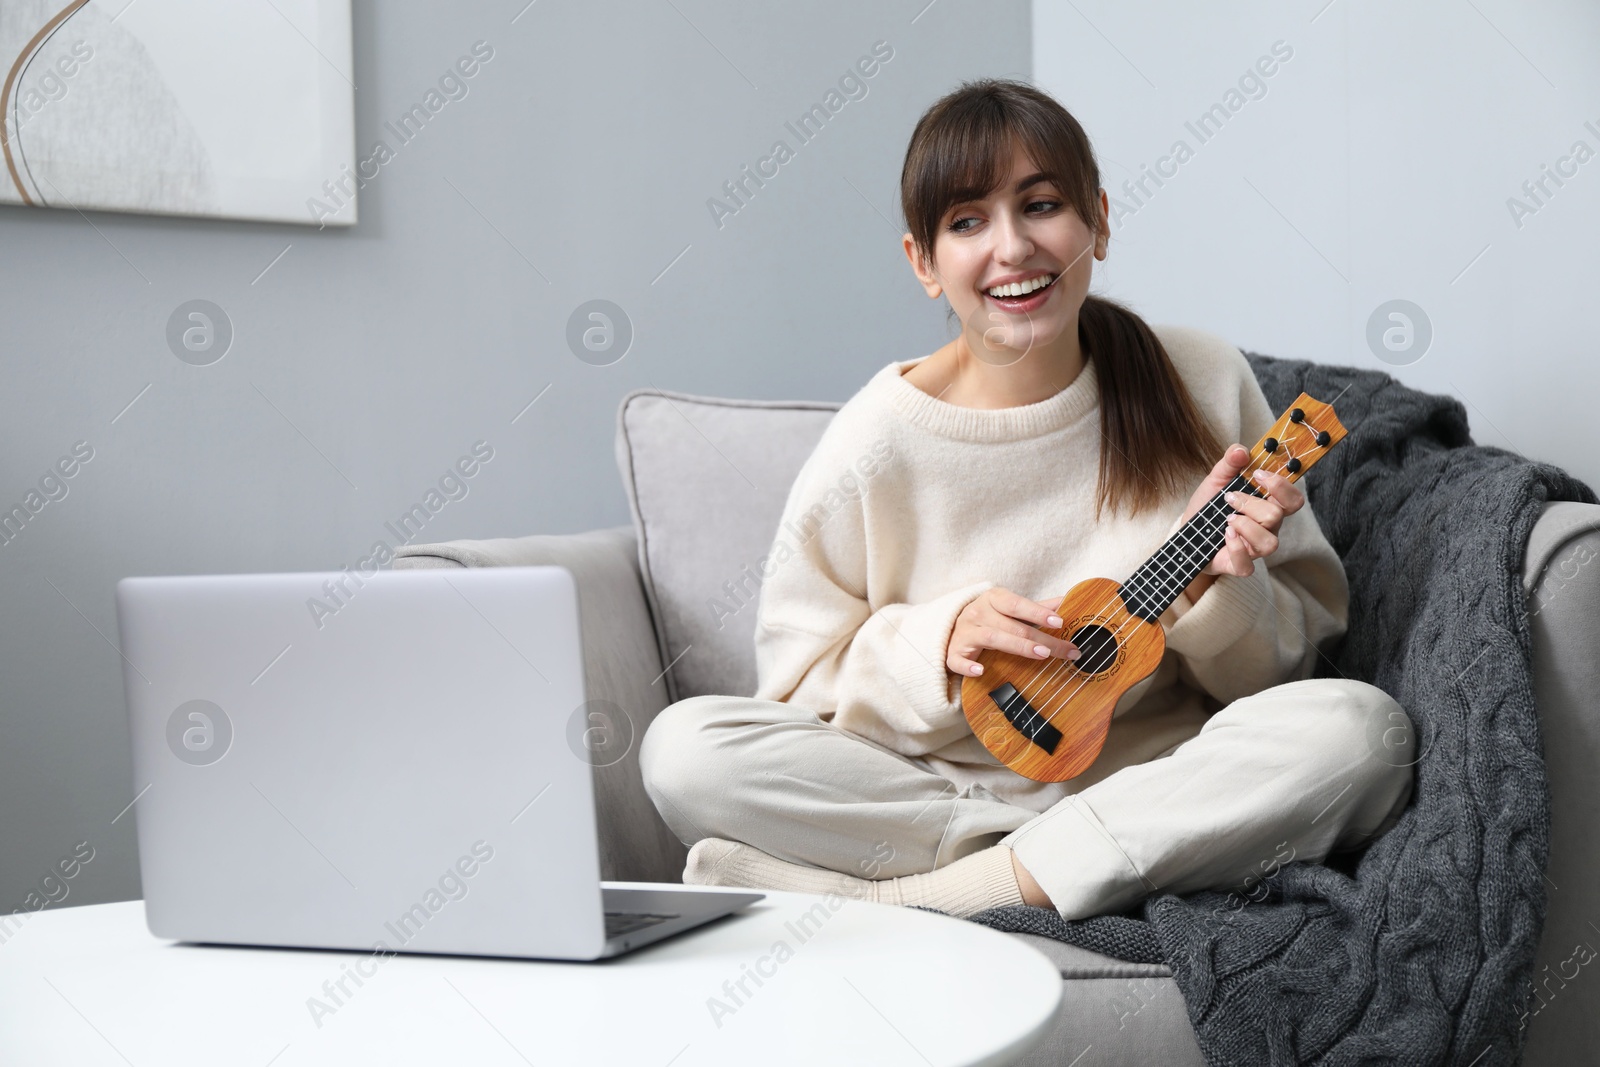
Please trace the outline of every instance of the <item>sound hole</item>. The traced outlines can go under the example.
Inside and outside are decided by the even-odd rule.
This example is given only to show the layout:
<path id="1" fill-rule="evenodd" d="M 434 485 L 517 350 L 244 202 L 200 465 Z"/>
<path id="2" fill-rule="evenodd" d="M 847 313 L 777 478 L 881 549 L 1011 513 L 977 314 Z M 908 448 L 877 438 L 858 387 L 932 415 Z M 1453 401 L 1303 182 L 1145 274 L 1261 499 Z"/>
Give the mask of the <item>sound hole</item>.
<path id="1" fill-rule="evenodd" d="M 1091 624 L 1082 627 L 1072 634 L 1071 639 L 1080 652 L 1080 657 L 1074 663 L 1078 670 L 1093 674 L 1102 673 L 1114 664 L 1119 649 L 1112 631 L 1100 625 Z"/>

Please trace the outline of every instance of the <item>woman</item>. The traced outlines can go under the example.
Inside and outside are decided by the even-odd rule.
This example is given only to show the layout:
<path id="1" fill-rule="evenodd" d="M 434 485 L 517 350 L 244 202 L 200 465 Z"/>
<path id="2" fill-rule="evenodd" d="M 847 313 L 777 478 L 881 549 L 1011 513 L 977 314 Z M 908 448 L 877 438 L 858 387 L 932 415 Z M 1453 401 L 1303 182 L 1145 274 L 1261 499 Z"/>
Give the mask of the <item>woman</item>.
<path id="1" fill-rule="evenodd" d="M 1284 863 L 1361 845 L 1394 824 L 1411 793 L 1405 714 L 1382 690 L 1354 680 L 1309 678 L 1324 645 L 1345 632 L 1348 590 L 1344 572 L 1295 483 L 1265 472 L 1257 479 L 1266 496 L 1238 498 L 1222 550 L 1161 618 L 1168 648 L 1159 667 L 1118 702 L 1101 754 L 1085 773 L 1064 783 L 1035 783 L 1000 764 L 968 729 L 959 698 L 983 648 L 1059 662 L 1079 652 L 1050 633 L 1061 594 L 1086 577 L 1124 578 L 1247 464 L 1248 449 L 1276 419 L 1241 353 L 1215 336 L 1191 328 L 1151 328 L 1124 307 L 1088 294 L 1093 261 L 1107 258 L 1109 206 L 1086 134 L 1056 100 L 1024 83 L 990 80 L 966 84 L 932 106 L 915 127 L 902 172 L 903 250 L 930 299 L 944 296 L 965 329 L 931 356 L 885 366 L 836 414 L 791 489 L 758 609 L 754 697 L 700 696 L 669 706 L 650 727 L 640 751 L 646 786 L 667 824 L 691 848 L 684 882 L 805 891 L 935 908 L 960 916 L 1018 902 L 1055 908 L 1066 919 L 1127 910 L 1151 893 L 1241 886 Z"/>

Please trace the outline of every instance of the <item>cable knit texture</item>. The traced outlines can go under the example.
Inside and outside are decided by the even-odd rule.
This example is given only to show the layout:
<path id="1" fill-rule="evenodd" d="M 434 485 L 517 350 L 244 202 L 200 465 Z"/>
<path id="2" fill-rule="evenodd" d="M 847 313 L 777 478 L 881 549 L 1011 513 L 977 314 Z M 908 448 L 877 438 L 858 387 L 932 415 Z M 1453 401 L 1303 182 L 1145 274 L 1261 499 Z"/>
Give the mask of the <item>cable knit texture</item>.
<path id="1" fill-rule="evenodd" d="M 946 649 L 960 611 L 988 588 L 999 585 L 1036 600 L 1050 600 L 1091 577 L 1126 578 L 1176 530 L 1200 476 L 1143 514 L 1094 514 L 1101 434 L 1098 378 L 1092 358 L 1069 384 L 1043 402 L 997 409 L 964 408 L 926 394 L 901 375 L 920 360 L 885 365 L 838 411 L 798 475 L 786 502 L 774 548 L 775 571 L 762 586 L 755 635 L 759 698 L 786 701 L 815 710 L 823 719 L 902 754 L 917 757 L 964 789 L 981 787 L 1012 803 L 1043 811 L 1062 797 L 1061 785 L 1029 781 L 999 763 L 972 734 L 960 704 L 961 677 L 946 669 Z M 1342 566 L 1308 506 L 1284 520 L 1278 549 L 1247 576 L 1220 575 L 1192 605 L 1181 595 L 1163 618 L 1168 649 L 1159 669 L 1120 700 L 1100 758 L 1068 790 L 1085 787 L 1119 768 L 1153 758 L 1196 734 L 1208 714 L 1237 697 L 1310 674 L 1320 652 L 1345 630 L 1348 591 Z M 1156 326 L 1174 364 L 1220 441 L 1254 446 L 1277 418 L 1241 352 L 1213 334 L 1185 327 Z"/>
<path id="2" fill-rule="evenodd" d="M 1384 373 L 1248 355 L 1250 364 L 1275 410 L 1303 392 L 1332 401 L 1351 435 L 1303 482 L 1326 537 L 1341 557 L 1349 582 L 1351 627 L 1337 652 L 1314 673 L 1363 679 L 1394 695 L 1415 724 L 1419 754 L 1413 800 L 1395 826 L 1360 854 L 1336 854 L 1326 863 L 1290 862 L 1252 891 L 1249 902 L 1219 891 L 1150 897 L 1130 914 L 1065 922 L 1052 910 L 1016 906 L 981 913 L 975 920 L 1000 929 L 1038 933 L 1131 961 L 1169 964 L 1207 1060 L 1214 1065 L 1375 1063 L 1503 1065 L 1517 1063 L 1527 1031 L 1520 1024 L 1545 915 L 1550 809 L 1532 681 L 1530 637 L 1520 573 L 1530 531 L 1546 498 L 1597 502 L 1593 490 L 1557 468 L 1472 442 L 1461 402 L 1408 389 Z"/>

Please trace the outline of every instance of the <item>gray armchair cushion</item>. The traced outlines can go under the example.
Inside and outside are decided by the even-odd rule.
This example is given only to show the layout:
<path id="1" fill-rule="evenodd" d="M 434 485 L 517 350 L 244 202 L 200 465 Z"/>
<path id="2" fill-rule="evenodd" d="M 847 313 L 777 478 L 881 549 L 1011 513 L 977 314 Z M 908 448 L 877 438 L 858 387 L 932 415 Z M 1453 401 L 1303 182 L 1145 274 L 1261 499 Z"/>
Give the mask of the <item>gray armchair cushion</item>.
<path id="1" fill-rule="evenodd" d="M 550 535 L 403 546 L 395 553 L 394 570 L 445 567 L 561 565 L 573 573 L 578 594 L 587 699 L 610 704 L 590 709 L 608 715 L 609 721 L 595 723 L 624 737 L 620 758 L 609 752 L 592 760 L 603 879 L 676 882 L 681 876 L 687 850 L 666 827 L 643 788 L 638 766 L 638 744 L 652 720 L 668 702 L 656 643 L 637 570 L 634 533 L 624 526 L 572 535 Z"/>
<path id="2" fill-rule="evenodd" d="M 705 694 L 750 695 L 755 691 L 754 622 L 761 561 L 771 549 L 789 489 L 840 404 L 722 399 L 656 390 L 636 390 L 623 397 L 618 414 L 616 456 L 638 532 L 640 566 L 674 700 Z"/>

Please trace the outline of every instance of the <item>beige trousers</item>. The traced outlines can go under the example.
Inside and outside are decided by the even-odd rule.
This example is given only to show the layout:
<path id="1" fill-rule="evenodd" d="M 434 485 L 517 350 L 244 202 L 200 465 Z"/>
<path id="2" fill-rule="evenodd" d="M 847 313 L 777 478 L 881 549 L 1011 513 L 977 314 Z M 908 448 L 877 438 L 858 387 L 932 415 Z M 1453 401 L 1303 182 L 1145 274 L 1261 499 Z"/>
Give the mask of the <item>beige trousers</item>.
<path id="1" fill-rule="evenodd" d="M 1197 734 L 1152 759 L 1122 768 L 1039 812 L 1007 803 L 979 784 L 960 788 L 918 760 L 888 750 L 787 703 L 742 697 L 700 696 L 672 704 L 652 723 L 641 745 L 644 786 L 668 825 L 688 845 L 706 836 L 741 841 L 786 860 L 873 879 L 927 872 L 995 843 L 1007 844 L 1066 919 L 1123 912 L 1155 892 L 1248 889 L 1292 860 L 1321 861 L 1330 851 L 1361 846 L 1393 826 L 1412 795 L 1414 744 L 1410 721 L 1392 698 L 1372 685 L 1340 678 L 1289 682 L 1232 702 L 1208 718 Z"/>

